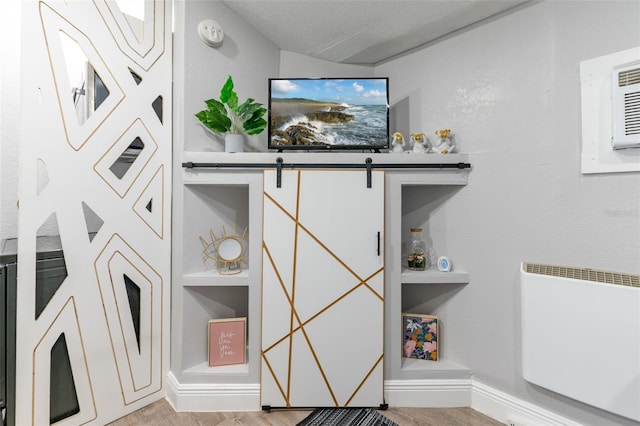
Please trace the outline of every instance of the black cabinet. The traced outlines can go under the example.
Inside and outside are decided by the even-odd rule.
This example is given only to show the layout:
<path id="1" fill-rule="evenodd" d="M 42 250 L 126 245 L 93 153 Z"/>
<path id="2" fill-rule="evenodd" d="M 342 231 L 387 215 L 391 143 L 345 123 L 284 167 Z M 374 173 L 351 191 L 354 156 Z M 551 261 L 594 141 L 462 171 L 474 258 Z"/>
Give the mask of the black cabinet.
<path id="1" fill-rule="evenodd" d="M 15 256 L 0 256 L 0 405 L 2 408 L 2 419 L 4 425 L 15 425 L 15 420 L 13 407 L 15 407 L 15 323 L 16 313 L 15 309 L 17 280 L 17 264 L 15 261 Z"/>

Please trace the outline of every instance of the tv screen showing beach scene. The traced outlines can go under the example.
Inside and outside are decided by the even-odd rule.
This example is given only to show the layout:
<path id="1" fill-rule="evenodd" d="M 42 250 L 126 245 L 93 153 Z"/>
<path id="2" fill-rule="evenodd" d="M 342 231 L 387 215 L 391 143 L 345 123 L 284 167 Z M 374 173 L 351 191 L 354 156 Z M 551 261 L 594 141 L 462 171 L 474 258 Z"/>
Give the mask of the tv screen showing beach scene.
<path id="1" fill-rule="evenodd" d="M 389 117 L 388 78 L 289 78 L 269 78 L 269 101 L 268 148 L 277 150 L 294 149 L 318 150 L 325 149 L 355 149 L 375 151 L 389 147 Z"/>

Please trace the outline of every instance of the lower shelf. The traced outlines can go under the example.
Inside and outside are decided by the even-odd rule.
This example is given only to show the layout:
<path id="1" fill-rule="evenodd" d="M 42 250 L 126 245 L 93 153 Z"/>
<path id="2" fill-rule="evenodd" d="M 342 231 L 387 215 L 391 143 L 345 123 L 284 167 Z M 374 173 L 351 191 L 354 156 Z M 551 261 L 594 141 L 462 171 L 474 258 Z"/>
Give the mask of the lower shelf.
<path id="1" fill-rule="evenodd" d="M 183 376 L 196 375 L 200 376 L 207 375 L 213 376 L 218 375 L 241 375 L 249 373 L 249 363 L 241 364 L 229 365 L 210 367 L 207 362 L 205 362 L 184 370 L 183 371 Z"/>
<path id="2" fill-rule="evenodd" d="M 470 371 L 469 369 L 461 365 L 447 359 L 444 359 L 436 361 L 431 361 L 419 359 L 402 357 L 401 370 L 417 370 L 421 371 L 426 370 L 449 371 Z"/>
<path id="3" fill-rule="evenodd" d="M 429 361 L 412 358 L 403 358 L 401 360 L 401 366 L 400 370 L 403 378 L 410 378 L 414 375 L 416 379 L 433 378 L 462 379 L 471 378 L 472 372 L 470 369 L 447 359 L 443 359 L 438 361 Z"/>

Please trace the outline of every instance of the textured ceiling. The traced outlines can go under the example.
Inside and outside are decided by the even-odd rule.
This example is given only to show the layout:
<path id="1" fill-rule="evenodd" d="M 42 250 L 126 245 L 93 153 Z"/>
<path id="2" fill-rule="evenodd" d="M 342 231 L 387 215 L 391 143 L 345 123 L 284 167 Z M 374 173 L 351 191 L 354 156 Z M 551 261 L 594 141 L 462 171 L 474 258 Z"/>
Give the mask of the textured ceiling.
<path id="1" fill-rule="evenodd" d="M 282 49 L 338 63 L 359 64 L 376 64 L 522 4 L 528 0 L 286 0 L 222 0 L 225 4 L 277 46 Z"/>

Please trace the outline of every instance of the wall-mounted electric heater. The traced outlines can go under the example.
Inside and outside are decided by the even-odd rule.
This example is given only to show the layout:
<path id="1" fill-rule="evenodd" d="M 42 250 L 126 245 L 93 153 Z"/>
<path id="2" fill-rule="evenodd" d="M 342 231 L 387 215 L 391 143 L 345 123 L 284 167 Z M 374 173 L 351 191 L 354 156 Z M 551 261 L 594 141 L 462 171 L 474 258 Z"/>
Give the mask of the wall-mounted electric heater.
<path id="1" fill-rule="evenodd" d="M 526 381 L 573 399 L 636 421 L 640 421 L 640 301 L 640 275 L 594 269 L 532 263 L 524 262 L 522 266 L 521 277 L 522 374 Z"/>
<path id="2" fill-rule="evenodd" d="M 640 61 L 615 67 L 612 71 L 612 106 L 613 118 L 612 149 L 640 148 Z"/>

